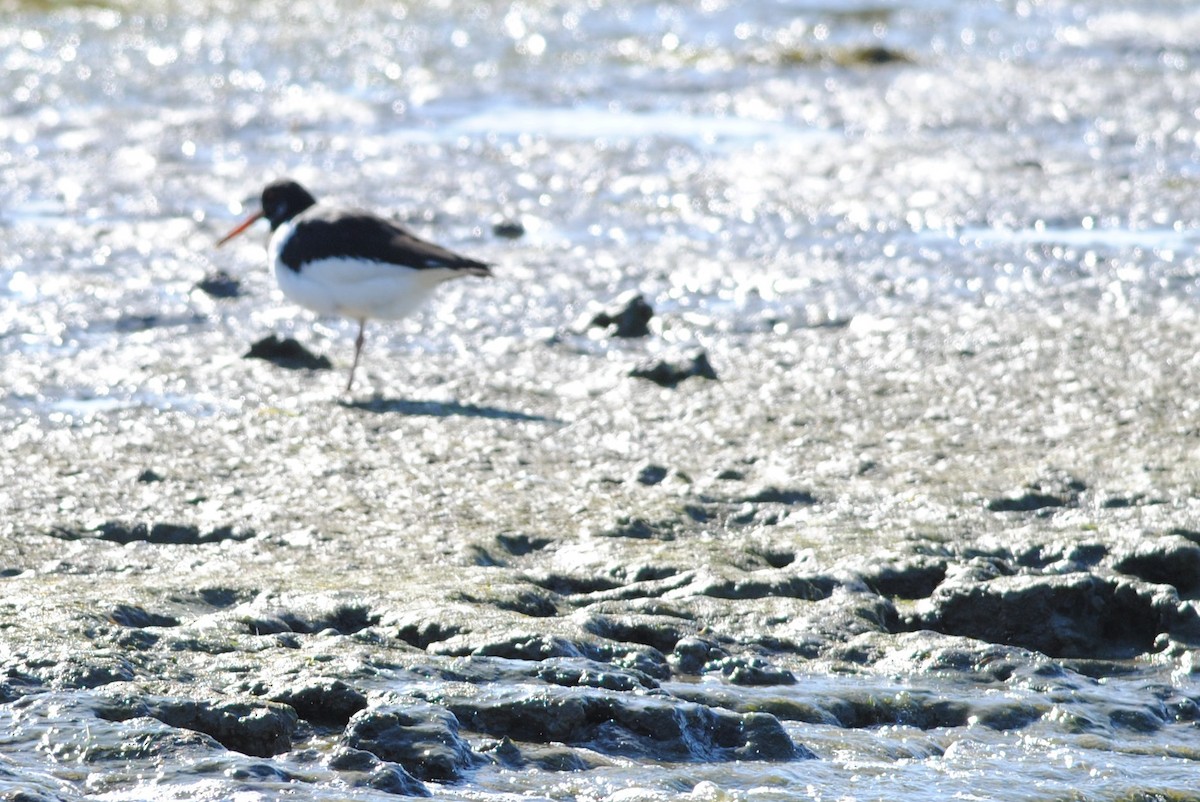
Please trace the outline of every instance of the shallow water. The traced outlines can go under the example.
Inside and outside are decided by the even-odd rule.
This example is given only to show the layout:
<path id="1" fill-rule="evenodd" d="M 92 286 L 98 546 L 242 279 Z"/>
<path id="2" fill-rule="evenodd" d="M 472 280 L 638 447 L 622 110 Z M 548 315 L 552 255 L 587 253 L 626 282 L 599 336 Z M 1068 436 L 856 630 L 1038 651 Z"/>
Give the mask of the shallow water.
<path id="1" fill-rule="evenodd" d="M 422 386 L 436 401 L 378 401 L 419 418 L 471 417 L 474 441 L 517 477 L 498 483 L 516 517 L 558 481 L 532 473 L 488 424 L 501 419 L 546 432 L 544 449 L 594 425 L 595 465 L 636 451 L 638 433 L 603 432 L 604 425 L 537 408 L 538 397 L 609 398 L 605 370 L 540 387 L 537 348 L 561 341 L 587 355 L 599 347 L 568 329 L 595 302 L 636 287 L 666 320 L 650 350 L 701 345 L 735 359 L 742 341 L 852 328 L 865 352 L 850 389 L 890 370 L 957 374 L 894 331 L 916 319 L 965 324 L 942 338 L 944 351 L 963 354 L 1004 336 L 968 324 L 995 311 L 1027 319 L 1125 321 L 1131 329 L 1191 330 L 1200 298 L 1200 117 L 1200 13 L 1191 2 L 787 2 L 387 2 L 0 3 L 0 358 L 7 366 L 0 401 L 7 444 L 95 442 L 90 458 L 124 464 L 123 452 L 155 453 L 155 420 L 207 443 L 229 425 L 222 465 L 236 465 L 244 432 L 313 412 L 311 384 L 284 398 L 246 378 L 235 395 L 219 379 L 240 369 L 243 346 L 270 329 L 346 355 L 353 324 L 311 319 L 284 304 L 263 267 L 263 231 L 219 252 L 212 247 L 275 175 L 293 175 L 322 197 L 392 212 L 423 234 L 500 265 L 501 280 L 486 288 L 453 286 L 422 317 L 373 330 L 370 360 L 426 360 L 447 370 Z M 428 784 L 435 798 L 484 800 L 1105 799 L 1197 798 L 1200 735 L 1185 703 L 1168 710 L 1162 698 L 1198 696 L 1196 674 L 1187 665 L 1147 656 L 1122 676 L 977 685 L 908 660 L 845 677 L 834 663 L 807 666 L 794 686 L 731 689 L 734 706 L 805 704 L 862 696 L 937 699 L 973 710 L 1038 711 L 1021 727 L 967 721 L 923 728 L 897 717 L 857 728 L 784 719 L 787 732 L 819 758 L 778 764 L 719 762 L 664 764 L 615 757 L 584 773 L 483 768 L 459 785 Z M 272 759 L 177 749 L 140 761 L 117 746 L 149 742 L 171 728 L 149 719 L 100 725 L 86 713 L 89 689 L 34 694 L 0 712 L 0 785 L 64 799 L 384 799 L 385 793 L 348 787 L 322 761 L 322 740 Z M 170 504 L 205 515 L 245 515 L 285 546 L 322 542 L 307 519 L 288 529 L 273 500 L 245 496 L 232 467 L 222 488 L 190 487 L 170 501 L 124 491 L 90 507 L 89 489 L 0 490 L 16 511 L 3 532 L 15 544 L 42 515 L 99 519 Z M 835 553 L 855 530 L 877 539 L 976 534 L 952 521 L 965 492 L 920 486 L 953 437 L 910 465 L 913 481 L 872 519 L 846 524 L 835 510 L 788 513 L 804 549 Z M 1185 530 L 1195 509 L 1186 408 L 1163 456 L 1162 518 L 1062 519 L 1046 527 L 1075 533 Z M 170 572 L 135 547 L 101 559 L 77 542 L 50 558 L 22 544 L 14 572 Z M 298 443 L 272 472 L 351 509 L 320 444 Z M 818 465 L 818 476 L 850 477 L 926 419 L 955 426 L 959 414 L 933 410 Z M 420 466 L 458 452 L 382 414 L 363 427 L 365 442 L 423 443 L 403 461 L 420 496 Z M 838 351 L 823 341 L 781 340 L 789 363 L 764 370 L 763 385 L 803 393 L 821 370 L 800 357 Z M 262 571 L 285 588 L 250 542 L 181 561 L 200 572 Z M 1086 428 L 1087 397 L 1069 393 L 1047 402 L 1045 430 Z M 777 461 L 807 464 L 813 444 L 870 428 L 866 413 L 829 433 L 795 435 Z M 1169 363 L 1138 365 L 1151 383 L 1194 372 L 1194 356 L 1182 338 Z M 469 352 L 513 372 L 483 390 L 459 378 Z M 244 294 L 225 303 L 194 288 L 217 268 L 235 274 Z M 1063 378 L 1076 386 L 1116 368 L 1098 344 L 1096 361 Z M 520 220 L 526 234 L 513 242 L 492 235 L 494 220 Z M 1121 711 L 1163 710 L 1161 725 L 1143 729 Z M 1118 429 L 1094 460 L 1103 467 L 1120 461 Z M 421 690 L 407 675 L 384 673 L 373 682 Z M 72 470 L 47 458 L 46 474 L 69 486 Z M 603 562 L 583 547 L 554 559 Z M 1121 409 L 1154 407 L 1153 388 Z M 409 525 L 373 520 L 389 538 Z M 411 497 L 385 508 L 425 509 Z M 469 521 L 470 497 L 454 508 Z"/>

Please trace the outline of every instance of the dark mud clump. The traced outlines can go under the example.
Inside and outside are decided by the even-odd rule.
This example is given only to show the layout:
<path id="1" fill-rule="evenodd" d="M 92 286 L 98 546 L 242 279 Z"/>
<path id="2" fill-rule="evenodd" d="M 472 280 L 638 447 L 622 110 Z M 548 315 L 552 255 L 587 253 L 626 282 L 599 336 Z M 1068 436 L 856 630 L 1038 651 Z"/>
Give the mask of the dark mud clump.
<path id="1" fill-rule="evenodd" d="M 520 220 L 508 218 L 502 218 L 494 221 L 492 225 L 492 231 L 495 236 L 502 239 L 514 240 L 522 237 L 526 234 L 526 229 L 524 225 Z"/>
<path id="2" fill-rule="evenodd" d="M 327 356 L 314 354 L 294 338 L 279 339 L 276 335 L 270 335 L 253 343 L 243 358 L 264 360 L 283 368 L 291 370 L 326 370 L 332 368 L 332 363 Z"/>
<path id="3" fill-rule="evenodd" d="M 605 335 L 621 338 L 640 338 L 650 335 L 649 324 L 654 315 L 653 308 L 641 292 L 631 291 L 620 296 L 602 310 L 594 314 L 588 322 L 586 327 L 601 329 Z"/>
<path id="4" fill-rule="evenodd" d="M 195 288 L 214 298 L 221 299 L 228 299 L 235 298 L 241 295 L 241 286 L 240 281 L 225 271 L 221 270 L 208 275 L 196 283 Z"/>
<path id="5" fill-rule="evenodd" d="M 718 377 L 705 351 L 699 350 L 681 359 L 655 358 L 632 369 L 629 376 L 646 379 L 662 387 L 673 388 L 689 378 L 701 378 L 717 381 Z"/>

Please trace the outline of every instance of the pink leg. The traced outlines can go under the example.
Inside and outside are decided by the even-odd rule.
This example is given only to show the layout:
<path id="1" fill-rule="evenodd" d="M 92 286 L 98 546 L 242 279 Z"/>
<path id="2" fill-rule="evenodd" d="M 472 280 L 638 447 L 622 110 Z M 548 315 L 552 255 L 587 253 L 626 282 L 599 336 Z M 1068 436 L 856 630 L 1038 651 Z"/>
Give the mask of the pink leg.
<path id="1" fill-rule="evenodd" d="M 347 384 L 345 390 L 346 394 L 350 392 L 353 384 L 355 372 L 359 362 L 361 353 L 365 340 L 365 319 L 359 319 L 360 324 L 358 334 L 355 341 L 355 349 L 354 356 Z"/>

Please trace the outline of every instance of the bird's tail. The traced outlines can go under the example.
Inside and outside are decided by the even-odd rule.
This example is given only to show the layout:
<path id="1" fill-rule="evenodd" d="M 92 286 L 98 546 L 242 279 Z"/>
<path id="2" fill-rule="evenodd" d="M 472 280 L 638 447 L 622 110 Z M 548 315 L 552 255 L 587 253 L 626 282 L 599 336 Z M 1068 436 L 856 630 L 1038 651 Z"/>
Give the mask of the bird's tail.
<path id="1" fill-rule="evenodd" d="M 487 263 L 471 260 L 464 259 L 462 263 L 455 266 L 461 275 L 466 275 L 480 277 L 495 277 L 491 265 Z"/>

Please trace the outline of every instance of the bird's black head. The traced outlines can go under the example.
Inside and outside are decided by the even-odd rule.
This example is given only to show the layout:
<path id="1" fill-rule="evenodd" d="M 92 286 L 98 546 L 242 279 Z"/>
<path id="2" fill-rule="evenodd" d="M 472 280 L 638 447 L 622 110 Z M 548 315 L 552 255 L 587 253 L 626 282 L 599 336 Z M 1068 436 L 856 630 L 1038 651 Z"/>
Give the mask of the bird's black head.
<path id="1" fill-rule="evenodd" d="M 298 183 L 290 179 L 279 179 L 270 183 L 264 188 L 261 198 L 263 216 L 269 221 L 273 230 L 315 204 L 317 200 Z"/>

